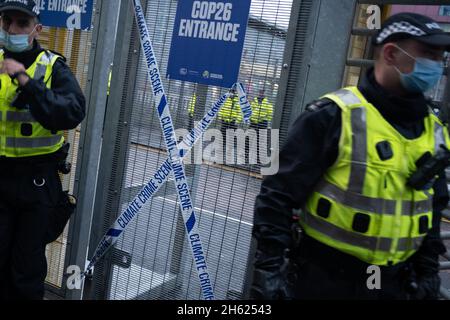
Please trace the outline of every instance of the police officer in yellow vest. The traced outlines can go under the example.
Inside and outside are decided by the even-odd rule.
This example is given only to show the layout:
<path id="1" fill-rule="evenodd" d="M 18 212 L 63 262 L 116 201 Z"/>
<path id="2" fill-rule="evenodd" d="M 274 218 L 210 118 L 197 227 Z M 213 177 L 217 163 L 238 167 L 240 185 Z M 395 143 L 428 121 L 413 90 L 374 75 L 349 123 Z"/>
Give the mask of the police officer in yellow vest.
<path id="1" fill-rule="evenodd" d="M 219 112 L 218 118 L 221 122 L 221 130 L 224 141 L 226 141 L 226 130 L 237 130 L 237 124 L 242 121 L 242 114 L 239 102 L 239 98 L 235 90 L 234 90 L 223 106 Z"/>
<path id="2" fill-rule="evenodd" d="M 253 234 L 258 242 L 251 296 L 258 299 L 276 299 L 288 296 L 300 299 L 437 299 L 440 282 L 438 256 L 446 251 L 440 236 L 441 211 L 448 205 L 448 194 L 444 173 L 421 191 L 407 186 L 407 179 L 416 171 L 422 157 L 435 154 L 443 146 L 449 147 L 448 133 L 443 124 L 428 108 L 424 93 L 435 86 L 442 75 L 444 50 L 450 50 L 450 36 L 443 31 L 436 22 L 424 16 L 415 14 L 398 14 L 388 19 L 373 39 L 375 47 L 375 67 L 370 69 L 358 87 L 348 87 L 326 95 L 309 106 L 294 124 L 287 142 L 280 155 L 280 168 L 278 174 L 266 178 L 256 201 Z M 290 256 L 298 268 L 290 276 L 292 287 L 288 286 L 282 271 L 284 252 L 292 243 L 291 231 L 293 211 L 299 212 L 298 222 L 303 232 L 298 245 Z M 379 269 L 379 281 L 368 278 Z"/>
<path id="3" fill-rule="evenodd" d="M 47 241 L 47 229 L 53 222 L 51 218 L 52 214 L 67 197 L 63 192 L 58 173 L 58 166 L 65 152 L 63 130 L 74 129 L 81 122 L 85 115 L 85 99 L 78 83 L 61 55 L 42 49 L 36 39 L 42 29 L 39 19 L 38 8 L 33 0 L 10 1 L 4 0 L 0 2 L 0 44 L 4 49 L 0 50 L 0 230 L 0 299 L 43 299 L 45 281 L 47 270 L 45 248 Z"/>
<path id="4" fill-rule="evenodd" d="M 188 105 L 188 118 L 189 116 L 188 123 L 188 131 L 191 131 L 194 125 L 195 106 L 196 104 L 197 98 L 195 93 L 191 98 Z"/>
<path id="5" fill-rule="evenodd" d="M 255 97 L 251 104 L 252 108 L 251 124 L 251 128 L 258 129 L 267 129 L 272 120 L 273 116 L 273 105 L 270 103 L 265 95 L 265 91 L 260 89 L 258 96 L 259 97 Z"/>

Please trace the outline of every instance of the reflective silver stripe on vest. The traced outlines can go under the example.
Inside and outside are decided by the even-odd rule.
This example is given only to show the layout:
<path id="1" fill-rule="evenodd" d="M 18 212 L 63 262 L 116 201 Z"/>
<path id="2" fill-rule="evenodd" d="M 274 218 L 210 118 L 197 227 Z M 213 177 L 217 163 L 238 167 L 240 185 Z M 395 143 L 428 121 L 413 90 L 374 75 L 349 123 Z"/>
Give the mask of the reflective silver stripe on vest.
<path id="1" fill-rule="evenodd" d="M 326 181 L 322 180 L 316 189 L 316 193 L 317 192 L 342 204 L 352 208 L 370 212 L 378 214 L 385 214 L 394 215 L 396 208 L 396 200 L 390 200 L 377 198 L 373 198 L 343 190 L 337 186 Z"/>
<path id="2" fill-rule="evenodd" d="M 419 201 L 414 202 L 410 201 L 403 201 L 402 204 L 402 215 L 415 215 L 420 214 L 427 213 L 432 211 L 432 198 L 428 198 L 430 199 Z"/>
<path id="3" fill-rule="evenodd" d="M 366 108 L 359 108 L 357 109 L 353 109 L 351 115 L 352 137 L 352 156 L 351 169 L 348 187 L 348 190 L 352 192 L 362 194 L 363 192 L 364 182 L 366 173 L 367 157 L 367 136 L 366 113 Z"/>
<path id="4" fill-rule="evenodd" d="M 6 138 L 6 146 L 10 148 L 30 148 L 49 147 L 53 146 L 60 142 L 60 141 L 62 137 L 61 135 L 54 135 L 56 136 L 47 137 L 25 138 Z"/>
<path id="5" fill-rule="evenodd" d="M 447 146 L 446 145 L 444 134 L 444 132 L 443 128 L 439 123 L 435 122 L 435 135 L 434 133 L 435 139 L 435 151 L 437 152 L 440 148 L 441 145 Z"/>
<path id="6" fill-rule="evenodd" d="M 356 109 L 351 110 L 352 147 L 352 162 L 348 188 L 352 192 L 362 194 L 366 172 L 367 158 L 367 112 L 365 108 L 361 107 Z M 346 89 L 342 89 L 332 93 L 340 98 L 340 99 L 346 106 L 362 104 L 363 103 L 359 97 L 351 91 Z"/>
<path id="7" fill-rule="evenodd" d="M 376 214 L 383 214 L 394 215 L 396 208 L 396 200 L 392 200 L 379 198 L 373 198 L 358 194 L 346 191 L 333 184 L 326 181 L 322 180 L 315 189 L 316 192 L 324 196 L 334 200 L 339 203 L 347 206 L 353 209 L 365 211 Z M 430 212 L 432 209 L 432 199 L 431 199 L 414 202 L 414 206 L 411 201 L 402 201 L 402 215 L 408 216 L 426 213 Z"/>
<path id="8" fill-rule="evenodd" d="M 11 111 L 7 111 L 6 120 L 10 122 L 36 122 L 36 121 L 30 112 L 21 112 Z"/>
<path id="9" fill-rule="evenodd" d="M 46 51 L 41 57 L 41 58 L 38 64 L 37 62 L 35 73 L 34 75 L 34 79 L 38 80 L 44 77 L 45 77 L 46 72 L 47 68 L 47 65 L 51 63 L 51 61 L 54 56 L 55 55 L 51 53 Z"/>
<path id="10" fill-rule="evenodd" d="M 335 240 L 351 245 L 371 250 L 390 251 L 392 240 L 388 238 L 382 238 L 366 236 L 358 233 L 345 230 L 334 225 L 320 218 L 316 217 L 309 212 L 305 212 L 302 216 L 306 225 L 323 234 Z"/>
<path id="11" fill-rule="evenodd" d="M 412 250 L 410 249 L 416 250 L 420 247 L 425 236 L 419 236 L 421 237 L 411 238 L 401 238 L 399 239 L 397 247 L 397 251 L 405 251 Z"/>
<path id="12" fill-rule="evenodd" d="M 332 94 L 338 96 L 343 103 L 347 106 L 358 104 L 361 104 L 362 102 L 352 91 L 345 89 L 341 89 L 337 91 Z"/>
<path id="13" fill-rule="evenodd" d="M 335 201 L 353 209 L 366 211 L 377 214 L 395 214 L 395 210 L 396 200 L 392 200 L 379 198 L 372 198 L 359 194 L 343 190 L 337 186 L 324 180 L 322 180 L 318 185 L 315 191 L 328 198 L 335 200 Z M 432 200 L 431 199 L 414 202 L 408 201 L 402 201 L 402 215 L 407 216 L 420 214 L 430 212 L 432 209 Z"/>

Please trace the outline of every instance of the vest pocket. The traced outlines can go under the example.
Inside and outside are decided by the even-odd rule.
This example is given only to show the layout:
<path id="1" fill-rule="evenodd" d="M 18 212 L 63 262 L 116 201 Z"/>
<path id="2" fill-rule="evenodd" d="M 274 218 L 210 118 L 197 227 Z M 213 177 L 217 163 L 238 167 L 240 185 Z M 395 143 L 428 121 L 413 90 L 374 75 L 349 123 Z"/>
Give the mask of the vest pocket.
<path id="1" fill-rule="evenodd" d="M 419 219 L 419 231 L 418 229 L 419 234 L 424 234 L 428 232 L 429 228 L 429 220 L 428 216 L 421 216 Z"/>
<path id="2" fill-rule="evenodd" d="M 328 200 L 324 198 L 320 198 L 317 205 L 317 215 L 323 218 L 327 219 L 330 215 L 331 207 L 332 203 Z"/>
<path id="3" fill-rule="evenodd" d="M 394 155 L 393 152 L 391 145 L 389 141 L 382 141 L 376 144 L 376 149 L 380 160 L 385 161 L 392 159 Z"/>
<path id="4" fill-rule="evenodd" d="M 20 129 L 22 137 L 23 136 L 28 137 L 32 136 L 33 130 L 32 124 L 28 123 L 22 123 Z"/>
<path id="5" fill-rule="evenodd" d="M 366 233 L 369 229 L 371 218 L 369 215 L 361 213 L 356 213 L 354 216 L 352 225 L 352 229 L 357 232 L 362 233 Z"/>

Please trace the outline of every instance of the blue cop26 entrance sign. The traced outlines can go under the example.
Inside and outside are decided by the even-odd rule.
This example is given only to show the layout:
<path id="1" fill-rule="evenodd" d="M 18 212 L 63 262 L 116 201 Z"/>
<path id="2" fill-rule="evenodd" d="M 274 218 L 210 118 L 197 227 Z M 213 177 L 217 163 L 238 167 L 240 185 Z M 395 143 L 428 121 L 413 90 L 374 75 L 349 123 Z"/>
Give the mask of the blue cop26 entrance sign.
<path id="1" fill-rule="evenodd" d="M 93 8 L 93 0 L 35 0 L 40 12 L 41 23 L 46 26 L 55 27 L 61 27 L 71 29 L 89 30 L 91 27 L 91 23 Z"/>
<path id="2" fill-rule="evenodd" d="M 179 0 L 175 21 L 167 73 L 167 78 L 229 88 L 237 81 L 248 20 L 251 0 L 210 0 L 206 1 L 192 0 Z"/>

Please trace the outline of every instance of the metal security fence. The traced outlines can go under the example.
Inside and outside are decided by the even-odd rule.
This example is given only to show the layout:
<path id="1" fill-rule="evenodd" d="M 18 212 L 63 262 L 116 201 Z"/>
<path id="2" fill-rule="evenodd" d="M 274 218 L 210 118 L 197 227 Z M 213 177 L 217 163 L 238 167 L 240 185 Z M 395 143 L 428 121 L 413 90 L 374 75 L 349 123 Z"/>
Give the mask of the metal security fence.
<path id="1" fill-rule="evenodd" d="M 286 44 L 286 48 L 283 58 L 283 70 L 280 81 L 280 91 L 277 97 L 277 105 L 283 105 L 283 112 L 275 113 L 274 127 L 279 128 L 281 145 L 286 140 L 290 126 L 293 122 L 303 111 L 306 105 L 327 93 L 337 89 L 341 86 L 347 54 L 351 27 L 356 7 L 356 0 L 322 1 L 301 0 L 293 2 L 292 14 Z"/>
<path id="2" fill-rule="evenodd" d="M 97 190 L 89 251 L 90 256 L 104 233 L 167 157 L 156 112 L 153 105 L 154 101 L 133 18 L 132 3 L 121 1 L 119 24 L 112 77 L 102 142 L 102 154 L 99 167 Z M 169 181 L 139 213 L 109 254 L 95 266 L 91 290 L 85 290 L 85 297 L 100 299 L 201 299 L 200 287 L 191 253 L 188 246 L 176 196 L 174 190 L 173 181 Z M 224 165 L 206 158 L 202 165 L 187 165 L 187 172 L 204 247 L 217 299 L 238 299 L 242 297 L 252 226 L 254 201 L 259 190 L 262 176 L 251 166 Z M 290 19 L 292 2 L 284 0 L 253 0 L 239 78 L 248 91 L 250 100 L 255 97 L 260 89 L 264 89 L 270 102 L 275 104 L 280 88 L 279 83 L 283 68 L 283 56 Z M 225 92 L 224 88 L 210 87 L 173 80 L 163 79 L 176 129 L 186 129 L 188 125 L 188 106 L 192 96 L 196 94 L 198 102 L 194 118 L 200 119 L 205 110 Z M 149 0 L 143 2 L 147 22 L 162 75 L 166 72 L 175 13 L 178 1 L 170 0 Z M 275 105 L 275 114 L 282 111 L 282 105 Z M 211 128 L 220 129 L 220 123 L 216 122 Z M 207 147 L 209 141 L 205 141 L 203 148 Z"/>
<path id="3" fill-rule="evenodd" d="M 43 31 L 39 39 L 38 39 L 42 47 L 58 52 L 66 57 L 68 64 L 78 80 L 83 91 L 88 84 L 87 77 L 89 62 L 89 58 L 91 51 L 91 39 L 92 31 L 68 30 L 64 28 L 54 28 L 44 27 Z M 46 250 L 46 254 L 48 262 L 48 272 L 46 281 L 48 285 L 48 289 L 59 295 L 63 295 L 62 289 L 64 289 L 63 280 L 66 264 L 66 258 L 70 248 L 69 223 L 65 231 L 55 242 L 48 245 Z M 74 190 L 75 173 L 77 165 L 79 134 L 79 128 L 65 133 L 66 141 L 71 144 L 68 160 L 72 165 L 72 170 L 70 174 L 61 176 L 63 188 L 73 194 Z"/>
<path id="4" fill-rule="evenodd" d="M 135 23 L 132 1 L 97 0 L 93 28 L 90 33 L 74 32 L 46 40 L 56 48 L 63 47 L 70 55 L 71 66 L 85 89 L 89 106 L 88 115 L 82 129 L 74 138 L 73 161 L 77 159 L 76 174 L 66 178 L 67 184 L 79 198 L 77 213 L 61 241 L 51 245 L 49 281 L 53 286 L 65 288 L 63 273 L 66 265 L 77 265 L 83 269 L 87 258 L 92 256 L 101 238 L 118 216 L 129 204 L 167 157 L 159 122 Z M 370 49 L 362 31 L 365 7 L 354 0 L 252 0 L 251 8 L 239 77 L 249 95 L 251 102 L 262 88 L 274 107 L 274 118 L 270 126 L 271 132 L 280 132 L 276 142 L 281 146 L 286 139 L 290 125 L 308 102 L 340 87 L 343 81 L 356 82 L 361 69 L 358 63 L 370 58 Z M 68 299 L 201 299 L 201 291 L 172 179 L 161 190 L 144 206 L 114 247 L 94 268 L 92 279 L 85 282 L 84 290 L 58 290 Z M 187 164 L 186 169 L 212 282 L 218 299 L 246 299 L 251 274 L 253 207 L 263 178 L 259 165 L 250 164 L 240 165 L 225 163 L 205 152 L 213 141 L 205 135 L 201 145 L 194 148 L 193 154 L 202 156 L 202 164 Z M 207 108 L 225 92 L 224 88 L 200 85 L 165 78 L 176 9 L 179 0 L 143 0 L 145 14 L 176 129 L 187 129 L 191 125 L 188 117 L 190 101 L 196 96 L 194 120 L 199 120 Z M 271 140 L 262 143 L 268 153 L 274 146 Z M 217 121 L 210 127 L 220 134 L 221 123 Z M 109 97 L 106 93 L 108 75 L 112 71 Z M 346 61 L 349 67 L 357 65 L 358 69 L 346 69 Z M 246 129 L 240 123 L 237 129 Z"/>

